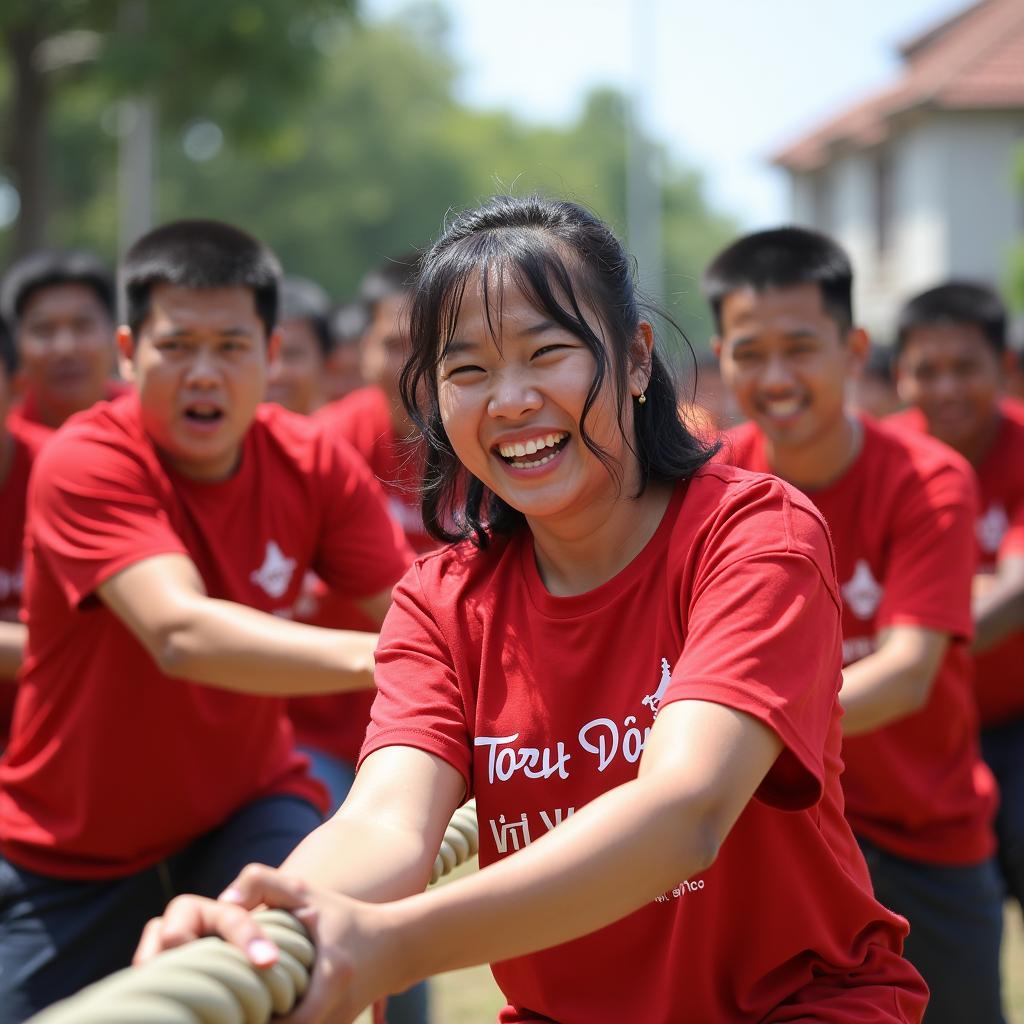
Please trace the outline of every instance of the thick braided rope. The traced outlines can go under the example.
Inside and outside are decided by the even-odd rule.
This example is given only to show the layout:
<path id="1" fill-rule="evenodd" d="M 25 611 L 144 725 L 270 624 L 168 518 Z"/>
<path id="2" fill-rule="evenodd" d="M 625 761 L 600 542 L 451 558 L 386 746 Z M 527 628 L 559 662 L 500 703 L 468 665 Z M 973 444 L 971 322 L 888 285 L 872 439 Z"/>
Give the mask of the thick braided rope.
<path id="1" fill-rule="evenodd" d="M 272 968 L 255 969 L 241 951 L 217 937 L 204 938 L 160 954 L 142 967 L 123 969 L 32 1017 L 28 1024 L 267 1024 L 273 1017 L 287 1015 L 306 991 L 316 953 L 305 927 L 288 912 L 266 909 L 253 915 L 280 950 L 280 959 Z M 431 885 L 477 853 L 479 837 L 474 800 L 457 809 L 445 833 L 431 877 Z"/>

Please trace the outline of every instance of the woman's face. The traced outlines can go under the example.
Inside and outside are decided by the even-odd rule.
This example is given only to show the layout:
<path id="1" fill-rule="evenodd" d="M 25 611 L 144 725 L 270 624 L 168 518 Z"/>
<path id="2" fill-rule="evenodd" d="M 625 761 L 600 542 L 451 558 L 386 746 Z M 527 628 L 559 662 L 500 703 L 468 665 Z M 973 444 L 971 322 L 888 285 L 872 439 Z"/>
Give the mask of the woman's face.
<path id="1" fill-rule="evenodd" d="M 511 280 L 506 280 L 500 313 L 492 302 L 491 314 L 498 337 L 491 333 L 479 280 L 467 286 L 452 339 L 443 352 L 437 372 L 441 418 L 455 453 L 466 468 L 501 498 L 531 520 L 563 520 L 587 509 L 593 502 L 618 493 L 618 484 L 603 463 L 587 448 L 581 436 L 580 421 L 597 363 L 585 343 L 540 312 Z M 586 419 L 587 435 L 623 467 L 623 494 L 637 477 L 637 464 L 618 423 L 631 423 L 629 392 L 619 409 L 610 367 L 600 394 Z M 600 322 L 593 310 L 583 304 L 580 308 L 594 332 L 603 338 Z M 629 382 L 634 394 L 639 394 L 641 384 Z"/>

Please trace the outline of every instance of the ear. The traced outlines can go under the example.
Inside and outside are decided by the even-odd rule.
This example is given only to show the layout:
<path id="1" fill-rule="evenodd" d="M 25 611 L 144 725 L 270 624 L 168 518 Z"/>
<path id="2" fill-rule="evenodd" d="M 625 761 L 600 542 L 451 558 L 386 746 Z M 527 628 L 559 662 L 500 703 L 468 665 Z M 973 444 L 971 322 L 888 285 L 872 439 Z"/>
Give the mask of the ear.
<path id="1" fill-rule="evenodd" d="M 850 359 L 849 369 L 859 374 L 867 360 L 871 346 L 870 337 L 865 329 L 858 327 L 853 327 L 846 333 L 845 343 Z"/>
<path id="2" fill-rule="evenodd" d="M 118 353 L 118 367 L 122 378 L 130 383 L 135 381 L 134 357 L 135 347 L 135 341 L 132 330 L 126 325 L 120 325 L 116 332 L 116 342 Z"/>
<path id="3" fill-rule="evenodd" d="M 1003 373 L 1004 381 L 1012 380 L 1018 372 L 1018 365 L 1019 361 L 1017 353 L 1010 348 L 1006 348 L 1003 352 L 1001 358 L 1001 368 Z"/>
<path id="4" fill-rule="evenodd" d="M 275 327 L 268 338 L 267 345 L 267 364 L 273 363 L 278 357 L 282 341 L 282 333 L 280 327 Z"/>
<path id="5" fill-rule="evenodd" d="M 716 359 L 720 362 L 722 357 L 723 342 L 720 336 L 717 334 L 710 339 L 710 347 Z"/>
<path id="6" fill-rule="evenodd" d="M 633 397 L 637 397 L 647 389 L 652 373 L 652 362 L 654 342 L 654 334 L 652 326 L 648 321 L 641 321 L 633 338 L 630 347 L 630 363 L 629 378 L 630 390 Z"/>

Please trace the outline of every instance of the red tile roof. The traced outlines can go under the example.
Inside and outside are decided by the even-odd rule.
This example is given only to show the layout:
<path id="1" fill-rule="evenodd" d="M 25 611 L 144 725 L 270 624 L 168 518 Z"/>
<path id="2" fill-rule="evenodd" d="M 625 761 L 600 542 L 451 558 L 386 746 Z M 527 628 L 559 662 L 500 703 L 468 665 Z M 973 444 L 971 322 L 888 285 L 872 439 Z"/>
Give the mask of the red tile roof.
<path id="1" fill-rule="evenodd" d="M 841 142 L 863 147 L 879 143 L 888 136 L 893 116 L 920 107 L 943 109 L 1024 109 L 1024 2 L 1020 0 L 982 0 L 905 44 L 900 51 L 906 64 L 902 77 L 892 86 L 845 111 L 775 155 L 772 162 L 793 170 L 812 170 L 827 162 L 830 148 Z"/>

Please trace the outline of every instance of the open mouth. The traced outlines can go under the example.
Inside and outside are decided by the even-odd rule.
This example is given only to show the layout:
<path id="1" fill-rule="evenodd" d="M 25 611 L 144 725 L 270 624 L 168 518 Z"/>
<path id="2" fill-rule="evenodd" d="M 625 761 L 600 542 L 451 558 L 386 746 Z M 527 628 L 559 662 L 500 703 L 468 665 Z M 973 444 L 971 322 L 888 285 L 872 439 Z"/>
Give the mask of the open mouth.
<path id="1" fill-rule="evenodd" d="M 184 414 L 186 419 L 195 424 L 207 425 L 211 425 L 216 423 L 223 419 L 224 414 L 223 410 L 216 406 L 204 404 L 198 404 L 186 407 Z"/>
<path id="2" fill-rule="evenodd" d="M 533 469 L 541 467 L 552 460 L 568 444 L 569 434 L 564 432 L 554 432 L 524 441 L 495 445 L 495 451 L 506 464 L 517 469 Z"/>
<path id="3" fill-rule="evenodd" d="M 802 398 L 791 397 L 786 399 L 766 400 L 761 401 L 761 408 L 768 416 L 778 419 L 786 419 L 796 415 L 804 409 L 806 403 Z"/>

